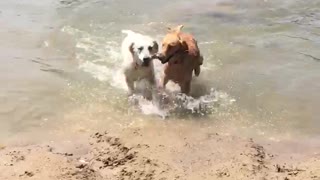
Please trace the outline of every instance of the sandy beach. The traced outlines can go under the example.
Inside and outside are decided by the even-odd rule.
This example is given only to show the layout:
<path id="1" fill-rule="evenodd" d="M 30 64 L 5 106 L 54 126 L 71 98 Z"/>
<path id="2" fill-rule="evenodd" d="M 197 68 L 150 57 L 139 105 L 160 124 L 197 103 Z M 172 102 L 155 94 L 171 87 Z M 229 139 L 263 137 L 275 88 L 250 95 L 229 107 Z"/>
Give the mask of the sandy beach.
<path id="1" fill-rule="evenodd" d="M 68 142 L 59 142 L 12 147 L 1 147 L 0 156 L 0 162 L 1 179 L 24 179 L 45 180 L 68 179 L 92 180 L 109 179 L 138 180 L 147 180 L 184 179 L 188 180 L 205 179 L 250 179 L 313 180 L 320 179 L 320 153 L 295 153 L 288 149 L 279 151 L 281 145 L 273 143 L 269 144 L 260 144 L 251 139 L 243 139 L 238 137 L 221 135 L 217 133 L 210 133 L 194 138 L 182 137 L 172 137 L 171 135 L 145 131 L 139 128 L 130 130 L 122 131 L 118 135 L 108 131 L 95 133 L 83 140 L 76 139 Z M 313 152 L 317 152 L 317 147 Z"/>

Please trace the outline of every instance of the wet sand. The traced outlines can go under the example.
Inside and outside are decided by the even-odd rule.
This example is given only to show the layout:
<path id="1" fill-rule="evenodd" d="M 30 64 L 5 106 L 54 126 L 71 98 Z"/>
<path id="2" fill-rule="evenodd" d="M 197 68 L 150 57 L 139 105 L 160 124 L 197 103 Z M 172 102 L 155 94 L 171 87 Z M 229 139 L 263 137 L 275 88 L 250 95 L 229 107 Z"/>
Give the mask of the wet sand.
<path id="1" fill-rule="evenodd" d="M 2 146 L 0 152 L 0 178 L 4 180 L 19 179 L 59 180 L 71 179 L 90 180 L 121 179 L 125 180 L 178 179 L 198 180 L 203 179 L 283 179 L 312 180 L 320 179 L 320 154 L 309 151 L 302 154 L 284 150 L 282 145 L 274 143 L 258 143 L 251 139 L 245 139 L 228 135 L 221 135 L 217 133 L 205 133 L 198 137 L 182 136 L 178 137 L 171 134 L 163 134 L 139 128 L 135 128 L 115 132 L 109 131 L 97 132 L 86 138 L 82 136 L 70 141 L 7 147 Z"/>

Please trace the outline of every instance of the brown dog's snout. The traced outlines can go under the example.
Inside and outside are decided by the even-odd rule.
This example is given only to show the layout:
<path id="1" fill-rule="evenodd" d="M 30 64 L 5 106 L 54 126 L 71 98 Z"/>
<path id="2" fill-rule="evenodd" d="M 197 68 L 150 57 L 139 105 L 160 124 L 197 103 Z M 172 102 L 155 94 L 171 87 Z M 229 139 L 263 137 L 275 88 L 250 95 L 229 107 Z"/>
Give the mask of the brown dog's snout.
<path id="1" fill-rule="evenodd" d="M 164 61 L 165 57 L 162 53 L 158 53 L 157 56 L 158 59 L 162 61 L 163 59 Z"/>
<path id="2" fill-rule="evenodd" d="M 155 56 L 162 62 L 160 63 L 164 64 L 168 61 L 166 61 L 166 56 L 164 54 L 160 53 L 159 53 Z"/>

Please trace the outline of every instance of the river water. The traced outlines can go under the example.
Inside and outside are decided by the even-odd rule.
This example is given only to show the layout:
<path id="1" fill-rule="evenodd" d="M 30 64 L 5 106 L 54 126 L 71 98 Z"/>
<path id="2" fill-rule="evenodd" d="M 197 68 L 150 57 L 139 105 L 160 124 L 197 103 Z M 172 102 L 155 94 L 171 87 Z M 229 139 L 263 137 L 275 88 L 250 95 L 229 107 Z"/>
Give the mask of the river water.
<path id="1" fill-rule="evenodd" d="M 170 1 L 166 0 L 152 1 L 96 0 L 92 1 L 78 0 L 44 1 L 28 0 L 2 0 L 0 4 L 0 46 L 1 50 L 0 83 L 0 141 L 25 140 L 45 140 L 109 128 L 119 129 L 137 127 L 141 128 L 148 127 L 155 131 L 161 126 L 161 132 L 165 129 L 179 133 L 186 132 L 199 132 L 204 129 L 214 132 L 279 141 L 285 139 L 294 139 L 301 138 L 316 139 L 320 133 L 320 51 L 320 2 L 312 0 L 224 0 Z M 128 29 L 152 36 L 160 42 L 166 31 L 166 26 L 174 26 L 179 24 L 185 25 L 184 31 L 193 33 L 198 40 L 200 49 L 205 59 L 201 76 L 193 81 L 193 97 L 184 97 L 177 107 L 161 107 L 155 102 L 148 102 L 138 98 L 137 106 L 128 101 L 122 75 L 119 71 L 121 62 L 120 46 L 123 38 L 122 29 Z M 157 65 L 158 73 L 163 68 Z"/>

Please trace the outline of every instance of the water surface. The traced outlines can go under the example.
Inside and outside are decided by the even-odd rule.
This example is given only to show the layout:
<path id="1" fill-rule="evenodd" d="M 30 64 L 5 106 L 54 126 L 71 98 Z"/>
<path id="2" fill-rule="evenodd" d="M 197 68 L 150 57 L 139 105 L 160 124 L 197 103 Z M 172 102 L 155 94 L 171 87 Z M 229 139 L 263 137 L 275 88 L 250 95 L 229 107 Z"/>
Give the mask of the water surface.
<path id="1" fill-rule="evenodd" d="M 0 119 L 0 139 L 48 139 L 59 136 L 65 137 L 74 133 L 80 133 L 110 127 L 114 128 L 151 127 L 156 131 L 158 126 L 177 127 L 173 131 L 182 132 L 186 130 L 197 132 L 202 129 L 229 134 L 277 140 L 301 137 L 316 138 L 320 132 L 319 106 L 320 102 L 320 59 L 319 47 L 320 41 L 320 3 L 312 0 L 287 0 L 283 1 L 269 0 L 242 0 L 238 1 L 226 0 L 170 1 L 164 0 L 151 2 L 146 0 L 130 1 L 99 0 L 93 1 L 76 0 L 52 1 L 15 1 L 0 1 L 1 35 L 0 98 L 1 102 Z M 190 97 L 184 110 L 170 112 L 165 120 L 161 117 L 167 110 L 158 108 L 150 102 L 140 101 L 140 107 L 132 106 L 127 100 L 125 87 L 119 72 L 121 62 L 120 45 L 123 38 L 122 29 L 129 29 L 152 36 L 160 42 L 166 31 L 166 26 L 185 24 L 184 30 L 193 33 L 198 40 L 200 48 L 205 60 L 201 76 L 195 80 L 192 93 L 198 95 L 195 99 Z M 207 101 L 212 101 L 205 111 L 191 113 L 189 109 Z"/>

